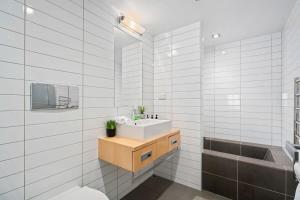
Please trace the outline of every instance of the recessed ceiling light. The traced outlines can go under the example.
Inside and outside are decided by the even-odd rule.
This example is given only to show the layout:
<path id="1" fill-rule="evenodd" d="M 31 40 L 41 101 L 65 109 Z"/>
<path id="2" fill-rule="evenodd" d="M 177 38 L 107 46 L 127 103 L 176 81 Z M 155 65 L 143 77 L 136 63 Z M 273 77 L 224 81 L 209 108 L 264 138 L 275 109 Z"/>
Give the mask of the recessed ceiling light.
<path id="1" fill-rule="evenodd" d="M 212 38 L 215 39 L 217 39 L 221 37 L 221 34 L 219 33 L 214 33 L 213 35 L 212 33 Z"/>
<path id="2" fill-rule="evenodd" d="M 34 14 L 34 9 L 30 7 L 26 6 L 23 6 L 23 13 L 25 10 L 26 14 L 28 14 L 29 15 Z"/>
<path id="3" fill-rule="evenodd" d="M 226 54 L 226 51 L 224 51 L 220 52 L 224 55 Z"/>

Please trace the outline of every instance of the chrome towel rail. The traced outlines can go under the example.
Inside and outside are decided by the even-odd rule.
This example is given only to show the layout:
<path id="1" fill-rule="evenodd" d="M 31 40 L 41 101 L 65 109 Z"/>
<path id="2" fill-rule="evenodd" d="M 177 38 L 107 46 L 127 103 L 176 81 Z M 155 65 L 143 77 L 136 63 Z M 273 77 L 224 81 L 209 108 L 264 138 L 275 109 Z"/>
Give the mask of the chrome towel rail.
<path id="1" fill-rule="evenodd" d="M 300 104 L 300 77 L 296 78 L 295 77 L 294 86 L 294 144 L 299 144 L 300 138 Z"/>

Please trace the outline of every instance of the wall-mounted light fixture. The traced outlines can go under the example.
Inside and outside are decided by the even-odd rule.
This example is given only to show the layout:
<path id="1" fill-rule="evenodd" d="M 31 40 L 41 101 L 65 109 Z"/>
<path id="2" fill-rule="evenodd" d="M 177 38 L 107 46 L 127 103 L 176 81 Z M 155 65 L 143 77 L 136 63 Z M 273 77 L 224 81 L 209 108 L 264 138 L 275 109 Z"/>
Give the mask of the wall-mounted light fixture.
<path id="1" fill-rule="evenodd" d="M 219 33 L 214 33 L 213 35 L 212 33 L 212 38 L 215 39 L 217 39 L 221 37 L 221 34 Z"/>
<path id="2" fill-rule="evenodd" d="M 119 24 L 130 31 L 136 33 L 140 35 L 143 35 L 145 32 L 145 28 L 138 24 L 129 17 L 125 16 L 120 16 L 119 19 Z"/>

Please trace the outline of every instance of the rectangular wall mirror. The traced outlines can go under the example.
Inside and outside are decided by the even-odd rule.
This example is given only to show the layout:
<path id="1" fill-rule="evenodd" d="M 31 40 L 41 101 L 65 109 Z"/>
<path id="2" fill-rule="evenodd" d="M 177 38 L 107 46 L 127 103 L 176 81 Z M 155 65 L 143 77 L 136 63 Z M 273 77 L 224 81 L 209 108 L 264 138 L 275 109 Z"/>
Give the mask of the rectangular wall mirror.
<path id="1" fill-rule="evenodd" d="M 139 105 L 142 105 L 143 99 L 143 75 L 142 46 L 142 42 L 119 28 L 115 27 L 114 32 L 114 38 L 115 58 L 114 56 L 115 64 L 115 107 L 120 108 L 128 108 L 129 110 Z"/>

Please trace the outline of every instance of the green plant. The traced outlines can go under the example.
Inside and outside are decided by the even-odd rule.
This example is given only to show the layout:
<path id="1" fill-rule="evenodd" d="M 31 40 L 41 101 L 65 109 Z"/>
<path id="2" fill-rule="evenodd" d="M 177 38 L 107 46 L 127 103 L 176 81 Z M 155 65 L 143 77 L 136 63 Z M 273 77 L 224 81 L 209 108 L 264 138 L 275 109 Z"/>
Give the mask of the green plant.
<path id="1" fill-rule="evenodd" d="M 138 110 L 140 114 L 144 114 L 145 112 L 145 107 L 144 106 L 140 106 L 139 105 Z"/>
<path id="2" fill-rule="evenodd" d="M 107 121 L 106 122 L 106 129 L 107 129 L 111 130 L 116 129 L 117 125 L 116 121 L 114 120 L 109 120 Z"/>

